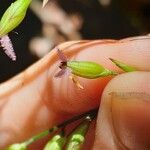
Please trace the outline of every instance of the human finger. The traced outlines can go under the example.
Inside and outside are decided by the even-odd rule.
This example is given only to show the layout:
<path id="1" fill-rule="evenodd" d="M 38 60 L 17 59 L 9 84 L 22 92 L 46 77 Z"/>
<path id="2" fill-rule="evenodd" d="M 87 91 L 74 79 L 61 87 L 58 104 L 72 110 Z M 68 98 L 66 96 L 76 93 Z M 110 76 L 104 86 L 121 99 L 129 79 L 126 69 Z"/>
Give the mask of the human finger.
<path id="1" fill-rule="evenodd" d="M 13 142 L 23 140 L 31 136 L 40 131 L 57 124 L 59 122 L 61 122 L 72 115 L 78 114 L 85 111 L 99 106 L 100 98 L 102 92 L 105 86 L 111 78 L 109 77 L 91 80 L 79 78 L 80 82 L 84 85 L 84 90 L 79 90 L 67 76 L 57 79 L 54 76 L 57 71 L 59 63 L 56 51 L 52 51 L 52 52 L 35 64 L 23 72 L 19 75 L 10 80 L 5 83 L 1 84 L 0 89 L 0 118 L 1 122 L 0 127 L 0 138 L 1 140 L 0 147 L 3 147 Z M 87 60 L 94 61 L 103 65 L 108 68 L 117 70 L 117 68 L 109 61 L 109 57 L 124 61 L 134 66 L 139 70 L 148 70 L 150 69 L 148 65 L 150 53 L 149 52 L 150 45 L 149 38 L 146 37 L 145 39 L 116 41 L 114 40 L 80 41 L 69 42 L 58 46 L 70 59 L 83 60 Z M 127 57 L 128 54 L 133 54 Z M 139 58 L 141 61 L 140 63 Z"/>
<path id="2" fill-rule="evenodd" d="M 146 150 L 150 149 L 150 110 L 149 112 L 150 104 L 150 81 L 149 83 L 150 72 L 135 72 L 131 73 L 128 73 L 120 75 L 111 80 L 106 87 L 103 94 L 99 113 L 96 128 L 96 133 L 94 146 L 94 150 L 100 149 L 109 150 L 122 150 L 126 149 L 139 150 Z"/>

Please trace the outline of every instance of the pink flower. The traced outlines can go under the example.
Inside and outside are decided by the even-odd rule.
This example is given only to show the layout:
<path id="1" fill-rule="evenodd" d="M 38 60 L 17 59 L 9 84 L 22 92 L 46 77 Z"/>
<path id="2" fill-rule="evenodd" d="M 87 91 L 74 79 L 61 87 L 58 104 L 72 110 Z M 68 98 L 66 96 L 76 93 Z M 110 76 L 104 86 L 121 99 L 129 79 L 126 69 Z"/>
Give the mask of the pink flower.
<path id="1" fill-rule="evenodd" d="M 16 54 L 15 54 L 13 46 L 11 41 L 8 35 L 4 35 L 6 36 L 0 37 L 0 44 L 4 51 L 6 55 L 14 61 L 16 61 Z"/>
<path id="2" fill-rule="evenodd" d="M 61 70 L 55 74 L 55 77 L 62 77 L 67 71 L 67 61 L 69 61 L 62 51 L 58 48 L 56 48 L 57 50 L 58 56 L 61 62 L 59 66 L 59 67 Z M 69 75 L 69 77 L 73 82 L 79 89 L 84 89 L 82 85 L 80 83 L 75 75 Z"/>
<path id="3" fill-rule="evenodd" d="M 61 70 L 54 76 L 56 77 L 60 77 L 66 73 L 66 67 L 67 69 L 66 65 L 67 61 L 67 57 L 62 53 L 63 52 L 59 50 L 61 49 L 57 48 L 57 50 L 58 56 L 61 61 L 61 63 L 59 67 Z"/>

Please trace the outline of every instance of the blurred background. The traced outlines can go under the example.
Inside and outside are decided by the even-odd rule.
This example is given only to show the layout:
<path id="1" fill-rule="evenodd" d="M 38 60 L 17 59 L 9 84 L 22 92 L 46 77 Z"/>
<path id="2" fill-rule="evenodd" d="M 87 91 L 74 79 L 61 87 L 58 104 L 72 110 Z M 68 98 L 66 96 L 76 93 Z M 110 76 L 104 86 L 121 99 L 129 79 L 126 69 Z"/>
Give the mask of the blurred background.
<path id="1" fill-rule="evenodd" d="M 150 31 L 150 0 L 49 0 L 49 3 L 42 9 L 42 1 L 38 0 L 33 0 L 33 1 L 22 24 L 9 34 L 10 37 L 14 46 L 15 51 L 17 55 L 17 61 L 13 62 L 7 57 L 0 47 L 0 83 L 8 79 L 23 70 L 48 53 L 52 48 L 61 43 L 67 41 L 71 40 L 92 39 L 118 39 L 133 36 L 148 34 Z M 0 0 L 0 17 L 13 1 L 11 0 Z"/>

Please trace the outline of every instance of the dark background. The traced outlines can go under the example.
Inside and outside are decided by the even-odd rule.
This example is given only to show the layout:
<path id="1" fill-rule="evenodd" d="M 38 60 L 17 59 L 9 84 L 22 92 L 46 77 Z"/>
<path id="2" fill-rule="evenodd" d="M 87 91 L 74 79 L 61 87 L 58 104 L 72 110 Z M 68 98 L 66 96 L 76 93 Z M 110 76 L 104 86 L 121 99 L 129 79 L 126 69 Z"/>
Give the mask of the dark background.
<path id="1" fill-rule="evenodd" d="M 98 0 L 57 0 L 60 6 L 68 13 L 78 13 L 82 16 L 84 20 L 83 25 L 80 31 L 81 34 L 84 39 L 88 39 L 111 38 L 118 39 L 130 36 L 134 36 L 146 34 L 150 32 L 150 0 L 112 0 L 109 6 L 105 7 L 99 4 Z M 33 36 L 40 34 L 42 24 L 38 18 L 34 15 L 30 9 L 29 9 L 27 13 L 26 17 L 20 26 L 15 29 L 18 34 L 12 32 L 9 34 L 14 46 L 17 57 L 17 61 L 13 62 L 6 56 L 0 47 L 0 83 L 8 79 L 26 68 L 33 63 L 39 59 L 30 53 L 28 46 L 28 43 Z M 0 0 L 0 17 L 8 7 L 13 1 L 9 0 Z"/>

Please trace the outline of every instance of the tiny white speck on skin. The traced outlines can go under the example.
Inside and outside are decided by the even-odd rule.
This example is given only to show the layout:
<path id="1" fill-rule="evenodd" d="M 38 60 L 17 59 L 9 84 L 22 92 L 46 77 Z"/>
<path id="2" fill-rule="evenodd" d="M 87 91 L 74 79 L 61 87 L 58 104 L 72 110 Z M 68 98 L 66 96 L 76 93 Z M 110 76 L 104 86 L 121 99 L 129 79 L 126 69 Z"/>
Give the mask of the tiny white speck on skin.
<path id="1" fill-rule="evenodd" d="M 43 7 L 45 7 L 45 6 L 48 2 L 48 0 L 43 0 Z"/>

